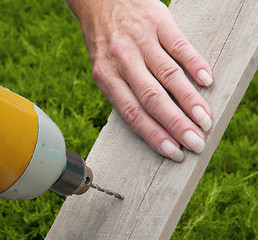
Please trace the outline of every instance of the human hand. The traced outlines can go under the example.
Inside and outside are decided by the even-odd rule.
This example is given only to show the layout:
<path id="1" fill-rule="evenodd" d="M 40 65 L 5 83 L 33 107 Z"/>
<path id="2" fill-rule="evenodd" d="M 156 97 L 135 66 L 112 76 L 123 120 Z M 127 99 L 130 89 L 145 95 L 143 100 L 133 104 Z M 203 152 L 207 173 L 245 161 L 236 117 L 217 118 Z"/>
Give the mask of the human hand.
<path id="1" fill-rule="evenodd" d="M 180 144 L 188 149 L 197 153 L 201 153 L 205 146 L 203 133 L 197 125 L 207 131 L 212 126 L 210 107 L 186 77 L 183 71 L 177 62 L 181 64 L 197 83 L 202 86 L 209 86 L 212 82 L 210 67 L 207 63 L 179 31 L 167 7 L 158 0 L 147 0 L 143 1 L 135 0 L 126 1 L 122 0 L 114 0 L 110 1 L 102 0 L 67 0 L 68 4 L 75 14 L 80 22 L 86 46 L 89 52 L 93 69 L 92 74 L 95 81 L 99 88 L 112 104 L 130 128 L 144 139 L 157 152 L 178 162 L 182 161 L 184 157 L 183 153 L 180 149 Z M 183 112 L 171 98 L 167 92 L 173 96 L 184 111 Z"/>

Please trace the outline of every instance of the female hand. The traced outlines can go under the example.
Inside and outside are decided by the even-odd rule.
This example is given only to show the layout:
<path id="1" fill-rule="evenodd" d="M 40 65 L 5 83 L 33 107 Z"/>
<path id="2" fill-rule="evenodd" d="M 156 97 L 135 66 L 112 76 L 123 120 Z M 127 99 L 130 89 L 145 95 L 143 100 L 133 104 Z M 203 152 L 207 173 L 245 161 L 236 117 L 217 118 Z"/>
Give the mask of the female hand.
<path id="1" fill-rule="evenodd" d="M 198 84 L 202 86 L 209 86 L 212 82 L 210 67 L 207 63 L 179 31 L 167 7 L 158 0 L 131 0 L 127 1 L 121 0 L 67 0 L 68 3 L 80 22 L 86 46 L 89 52 L 93 69 L 92 74 L 95 81 L 99 88 L 112 104 L 130 128 L 144 139 L 157 152 L 178 162 L 182 161 L 184 156 L 180 148 L 180 144 L 188 149 L 197 153 L 201 153 L 205 146 L 203 134 L 198 125 L 206 131 L 212 126 L 210 107 L 188 80 L 178 63 L 180 63 Z M 173 96 L 184 111 L 184 113 L 171 98 L 168 92 Z"/>

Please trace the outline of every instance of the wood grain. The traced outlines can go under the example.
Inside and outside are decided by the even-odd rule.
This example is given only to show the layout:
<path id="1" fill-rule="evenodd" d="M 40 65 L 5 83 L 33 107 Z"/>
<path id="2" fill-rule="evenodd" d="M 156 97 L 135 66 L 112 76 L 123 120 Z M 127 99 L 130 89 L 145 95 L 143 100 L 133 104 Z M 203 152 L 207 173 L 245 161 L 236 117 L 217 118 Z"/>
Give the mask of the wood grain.
<path id="1" fill-rule="evenodd" d="M 85 195 L 68 197 L 48 234 L 46 239 L 85 239 L 92 240 L 113 239 L 162 240 L 170 238 L 183 212 L 206 168 L 232 116 L 251 80 L 258 66 L 258 53 L 257 49 L 258 37 L 258 2 L 254 0 L 194 0 L 180 0 L 171 2 L 170 9 L 180 28 L 189 40 L 206 59 L 212 67 L 214 75 L 214 85 L 207 89 L 196 86 L 213 110 L 213 127 L 206 135 L 206 148 L 200 156 L 185 150 L 185 161 L 179 164 L 160 156 L 151 149 L 137 136 L 129 129 L 114 110 L 109 117 L 107 125 L 102 130 L 87 159 L 87 165 L 93 170 L 95 182 L 122 194 L 126 198 L 122 201 L 90 189 Z"/>

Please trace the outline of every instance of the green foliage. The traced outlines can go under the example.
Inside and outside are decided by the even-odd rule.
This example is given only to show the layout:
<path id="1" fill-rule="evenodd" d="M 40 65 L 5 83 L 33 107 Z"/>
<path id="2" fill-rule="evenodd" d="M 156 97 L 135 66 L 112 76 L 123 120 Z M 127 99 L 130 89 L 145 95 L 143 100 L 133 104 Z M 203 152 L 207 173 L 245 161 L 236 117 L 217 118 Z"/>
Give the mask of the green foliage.
<path id="1" fill-rule="evenodd" d="M 59 208 L 65 199 L 49 191 L 39 197 L 33 200 L 19 201 L 0 201 L 0 239 L 10 240 L 14 240 L 43 239 L 48 231 L 54 219 L 54 215 L 58 214 Z"/>
<path id="2" fill-rule="evenodd" d="M 45 111 L 59 127 L 64 135 L 68 149 L 86 157 L 94 142 L 101 128 L 105 123 L 111 108 L 109 103 L 98 90 L 91 77 L 91 65 L 83 41 L 79 25 L 62 1 L 46 0 L 42 1 L 16 0 L 2 0 L 0 4 L 0 84 L 29 99 Z M 258 95 L 258 74 L 256 74 L 245 96 L 237 110 L 222 140 L 180 221 L 172 239 L 257 239 L 258 214 L 257 203 L 257 175 L 258 145 L 257 141 L 258 131 L 258 107 L 257 103 Z M 21 239 L 43 239 L 50 227 L 65 198 L 49 191 L 36 199 L 28 201 L 0 201 L 0 239 L 12 240 Z M 171 1 L 163 1 L 167 4 Z"/>
<path id="3" fill-rule="evenodd" d="M 169 5 L 171 1 L 172 0 L 162 0 L 163 3 L 167 5 L 165 6 L 169 6 Z"/>

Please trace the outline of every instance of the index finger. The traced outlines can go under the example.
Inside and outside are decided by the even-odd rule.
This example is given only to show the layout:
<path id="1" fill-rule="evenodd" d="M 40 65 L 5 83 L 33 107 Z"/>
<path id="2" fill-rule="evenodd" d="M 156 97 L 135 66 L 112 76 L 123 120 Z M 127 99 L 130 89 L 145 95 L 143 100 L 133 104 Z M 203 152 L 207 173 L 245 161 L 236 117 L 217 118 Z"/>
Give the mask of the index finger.
<path id="1" fill-rule="evenodd" d="M 202 86 L 207 86 L 211 85 L 213 81 L 212 78 L 212 73 L 209 65 L 193 46 L 192 46 L 179 30 L 171 15 L 169 20 L 163 21 L 158 25 L 157 32 L 158 38 L 162 46 L 170 55 L 172 57 L 177 61 L 182 64 L 187 71 L 198 84 Z"/>

